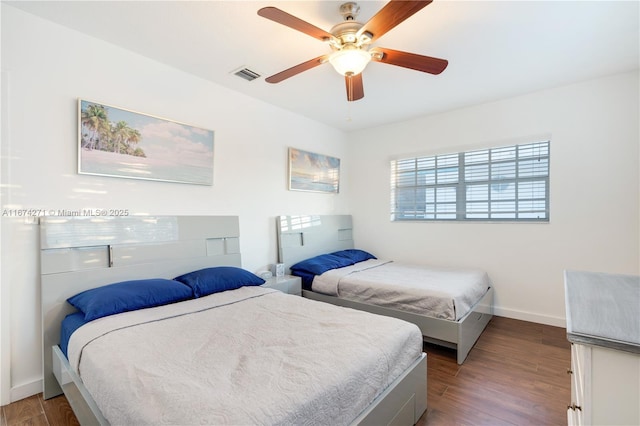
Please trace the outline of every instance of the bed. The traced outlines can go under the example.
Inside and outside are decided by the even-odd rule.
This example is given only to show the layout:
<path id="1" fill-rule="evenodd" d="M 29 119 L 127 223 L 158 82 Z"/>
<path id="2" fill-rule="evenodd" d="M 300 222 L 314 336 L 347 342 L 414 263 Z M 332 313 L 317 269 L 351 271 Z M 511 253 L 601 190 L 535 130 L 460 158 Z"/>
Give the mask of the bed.
<path id="1" fill-rule="evenodd" d="M 493 315 L 493 289 L 485 271 L 463 268 L 442 268 L 419 265 L 410 265 L 376 259 L 369 253 L 354 248 L 352 219 L 350 215 L 308 215 L 304 216 L 278 216 L 276 222 L 278 244 L 279 262 L 284 263 L 289 273 L 300 276 L 303 281 L 303 297 L 402 319 L 414 323 L 420 328 L 425 341 L 455 349 L 458 364 L 462 364 Z M 438 297 L 428 299 L 427 294 Z M 454 292 L 444 288 L 443 283 Z"/>
<path id="2" fill-rule="evenodd" d="M 44 398 L 49 398 L 64 392 L 81 424 L 373 424 L 415 424 L 426 409 L 426 361 L 419 330 L 412 324 L 317 302 L 260 286 L 264 280 L 241 268 L 238 217 L 188 217 L 162 216 L 129 218 L 42 218 L 41 223 L 41 265 L 43 332 Z M 125 305 L 102 303 L 115 288 L 127 295 Z M 137 306 L 138 292 L 154 298 L 153 305 Z M 362 323 L 372 324 L 363 330 Z"/>

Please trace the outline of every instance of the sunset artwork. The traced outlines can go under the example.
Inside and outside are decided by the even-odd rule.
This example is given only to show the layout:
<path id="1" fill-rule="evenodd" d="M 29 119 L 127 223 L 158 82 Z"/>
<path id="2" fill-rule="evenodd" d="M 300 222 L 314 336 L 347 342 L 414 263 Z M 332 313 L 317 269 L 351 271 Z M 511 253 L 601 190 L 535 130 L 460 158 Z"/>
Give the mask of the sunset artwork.
<path id="1" fill-rule="evenodd" d="M 313 153 L 293 148 L 289 148 L 289 190 L 312 191 L 334 193 L 339 193 L 340 159 L 320 154 Z"/>
<path id="2" fill-rule="evenodd" d="M 214 135 L 213 131 L 180 123 L 173 121 L 84 100 L 79 100 L 79 138 L 78 173 L 83 174 L 206 185 L 213 185 L 213 153 Z"/>

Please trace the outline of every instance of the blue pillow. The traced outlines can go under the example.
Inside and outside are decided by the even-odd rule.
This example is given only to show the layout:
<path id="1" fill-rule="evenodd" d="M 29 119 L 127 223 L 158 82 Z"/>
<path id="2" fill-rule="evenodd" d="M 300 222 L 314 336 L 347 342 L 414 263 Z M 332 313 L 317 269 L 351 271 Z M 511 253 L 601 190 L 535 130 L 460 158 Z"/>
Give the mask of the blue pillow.
<path id="1" fill-rule="evenodd" d="M 355 263 L 350 258 L 336 256 L 333 254 L 323 254 L 299 262 L 292 266 L 290 268 L 293 273 L 300 272 L 306 273 L 314 275 L 319 275 L 329 270 L 352 265 Z"/>
<path id="2" fill-rule="evenodd" d="M 341 257 L 345 257 L 351 259 L 355 263 L 365 261 L 371 259 L 376 259 L 376 257 L 369 253 L 363 250 L 357 249 L 347 249 L 331 253 L 333 255 Z"/>
<path id="3" fill-rule="evenodd" d="M 222 266 L 203 269 L 185 274 L 174 279 L 190 287 L 193 291 L 196 298 L 223 291 L 236 289 L 245 286 L 253 286 L 265 284 L 265 280 L 248 271 L 241 268 L 226 266 Z"/>
<path id="4" fill-rule="evenodd" d="M 86 322 L 102 317 L 119 313 L 163 305 L 193 298 L 193 293 L 190 288 L 178 282 L 166 279 L 155 278 L 157 279 L 135 280 L 116 283 L 84 291 L 68 299 L 69 303 L 84 314 Z"/>

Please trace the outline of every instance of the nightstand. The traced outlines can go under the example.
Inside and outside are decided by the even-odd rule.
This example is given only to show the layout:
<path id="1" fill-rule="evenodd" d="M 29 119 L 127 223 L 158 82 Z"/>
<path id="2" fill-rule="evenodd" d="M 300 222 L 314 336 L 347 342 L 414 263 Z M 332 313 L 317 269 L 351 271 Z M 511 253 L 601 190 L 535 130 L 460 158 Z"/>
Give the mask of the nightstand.
<path id="1" fill-rule="evenodd" d="M 272 288 L 286 293 L 301 296 L 301 278 L 299 277 L 288 275 L 280 277 L 274 277 L 267 279 L 265 284 L 261 285 L 264 287 Z"/>

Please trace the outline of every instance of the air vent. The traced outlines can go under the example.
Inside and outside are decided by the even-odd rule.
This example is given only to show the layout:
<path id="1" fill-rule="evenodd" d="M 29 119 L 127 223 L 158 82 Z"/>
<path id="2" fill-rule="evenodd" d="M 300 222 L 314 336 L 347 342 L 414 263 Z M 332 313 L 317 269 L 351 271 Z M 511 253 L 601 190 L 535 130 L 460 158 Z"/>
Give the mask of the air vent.
<path id="1" fill-rule="evenodd" d="M 245 67 L 246 68 L 241 68 L 235 71 L 234 75 L 238 76 L 248 81 L 251 81 L 256 79 L 260 77 L 260 74 Z"/>

